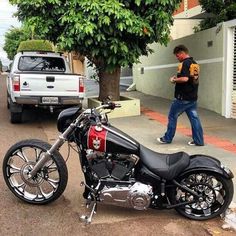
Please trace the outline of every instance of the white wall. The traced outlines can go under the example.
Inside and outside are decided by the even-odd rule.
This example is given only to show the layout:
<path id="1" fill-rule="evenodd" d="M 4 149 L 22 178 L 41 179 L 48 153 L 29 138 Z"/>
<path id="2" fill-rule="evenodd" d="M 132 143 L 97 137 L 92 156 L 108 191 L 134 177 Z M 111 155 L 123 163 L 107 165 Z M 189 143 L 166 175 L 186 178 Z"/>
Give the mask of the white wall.
<path id="1" fill-rule="evenodd" d="M 231 111 L 236 109 L 236 92 L 233 88 L 233 79 L 235 80 L 236 74 L 235 76 L 233 72 L 234 66 L 234 62 L 236 66 L 236 61 L 235 54 L 236 56 L 236 51 L 234 51 L 235 46 L 234 45 L 234 34 L 236 31 L 236 19 L 226 22 L 225 21 L 223 25 L 224 33 L 224 44 L 223 42 L 224 50 L 223 49 L 225 61 L 224 59 L 223 78 L 222 82 L 223 92 L 225 95 L 223 98 L 222 115 L 223 115 L 227 118 L 236 118 L 236 113 Z"/>
<path id="2" fill-rule="evenodd" d="M 193 34 L 194 32 L 193 28 L 196 26 L 198 26 L 200 22 L 200 20 L 192 19 L 180 19 L 176 18 L 172 27 L 171 28 L 171 39 L 173 40 L 187 36 Z"/>

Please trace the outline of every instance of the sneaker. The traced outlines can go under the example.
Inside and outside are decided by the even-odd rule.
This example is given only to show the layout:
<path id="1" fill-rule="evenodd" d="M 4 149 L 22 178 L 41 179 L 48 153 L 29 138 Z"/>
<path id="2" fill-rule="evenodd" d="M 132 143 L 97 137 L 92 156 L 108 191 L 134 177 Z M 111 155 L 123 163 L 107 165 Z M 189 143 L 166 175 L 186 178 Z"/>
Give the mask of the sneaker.
<path id="1" fill-rule="evenodd" d="M 197 144 L 193 141 L 189 141 L 188 144 L 190 146 L 204 146 L 204 144 L 200 145 L 202 144 Z"/>
<path id="2" fill-rule="evenodd" d="M 162 144 L 168 144 L 168 142 L 163 138 L 165 137 L 160 137 L 162 138 L 157 138 L 157 141 Z"/>
<path id="3" fill-rule="evenodd" d="M 193 142 L 195 141 L 189 141 L 188 144 L 190 146 L 198 146 Z"/>

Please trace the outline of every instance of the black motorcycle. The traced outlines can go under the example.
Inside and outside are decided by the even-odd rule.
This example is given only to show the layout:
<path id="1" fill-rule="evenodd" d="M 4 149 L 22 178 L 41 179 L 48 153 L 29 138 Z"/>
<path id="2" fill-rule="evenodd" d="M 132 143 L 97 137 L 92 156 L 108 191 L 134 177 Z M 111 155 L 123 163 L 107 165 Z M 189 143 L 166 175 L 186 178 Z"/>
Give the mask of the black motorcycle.
<path id="1" fill-rule="evenodd" d="M 19 198 L 26 202 L 34 204 L 46 204 L 58 199 L 65 189 L 67 184 L 68 174 L 66 164 L 59 151 L 60 147 L 66 142 L 73 148 L 72 143 L 76 145 L 85 181 L 81 183 L 85 188 L 83 195 L 88 206 L 91 206 L 91 215 L 81 217 L 86 223 L 90 223 L 98 203 L 108 204 L 141 210 L 145 210 L 149 208 L 162 209 L 175 209 L 182 215 L 188 218 L 198 220 L 205 220 L 218 216 L 226 211 L 233 197 L 233 173 L 215 158 L 204 155 L 194 155 L 190 156 L 184 152 L 179 152 L 172 154 L 164 154 L 153 151 L 143 146 L 126 134 L 109 124 L 105 109 L 113 110 L 120 105 L 109 101 L 96 108 L 84 110 L 80 107 L 75 107 L 64 110 L 58 116 L 57 127 L 61 134 L 55 143 L 51 145 L 43 141 L 33 139 L 21 141 L 12 146 L 5 155 L 3 163 L 3 173 L 5 181 L 10 190 Z"/>

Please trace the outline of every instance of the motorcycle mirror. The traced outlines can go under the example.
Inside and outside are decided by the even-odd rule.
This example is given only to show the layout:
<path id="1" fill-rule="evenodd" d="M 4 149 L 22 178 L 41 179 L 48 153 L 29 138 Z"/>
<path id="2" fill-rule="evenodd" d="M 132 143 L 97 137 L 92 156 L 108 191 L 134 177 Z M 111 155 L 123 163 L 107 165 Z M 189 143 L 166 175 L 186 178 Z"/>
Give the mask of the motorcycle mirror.
<path id="1" fill-rule="evenodd" d="M 108 95 L 107 98 L 107 100 L 111 101 L 112 100 L 112 96 L 110 95 Z"/>
<path id="2" fill-rule="evenodd" d="M 111 101 L 112 100 L 112 96 L 110 95 L 109 95 L 102 101 L 102 105 L 103 105 Z"/>

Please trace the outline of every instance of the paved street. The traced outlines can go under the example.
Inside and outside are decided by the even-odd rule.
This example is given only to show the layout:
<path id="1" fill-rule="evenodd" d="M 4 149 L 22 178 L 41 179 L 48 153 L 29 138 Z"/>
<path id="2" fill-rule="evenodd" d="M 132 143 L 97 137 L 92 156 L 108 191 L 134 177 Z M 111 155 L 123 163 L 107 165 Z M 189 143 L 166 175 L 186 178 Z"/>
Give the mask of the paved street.
<path id="1" fill-rule="evenodd" d="M 98 96 L 99 90 L 99 85 L 97 81 L 89 79 L 86 79 L 85 82 L 86 93 L 86 97 Z M 127 79 L 125 78 L 126 79 L 121 79 L 120 84 L 121 84 L 120 88 L 120 92 L 124 92 L 128 86 L 132 84 L 132 79 L 128 78 Z"/>
<path id="2" fill-rule="evenodd" d="M 3 179 L 2 172 L 0 172 L 0 209 L 0 220 L 1 224 L 0 231 L 0 235 L 90 235 L 94 234 L 105 235 L 155 235 L 176 236 L 221 235 L 228 236 L 235 235 L 235 233 L 220 229 L 223 223 L 219 218 L 208 221 L 200 222 L 187 220 L 179 215 L 173 210 L 167 211 L 158 211 L 154 210 L 140 211 L 110 206 L 99 205 L 97 214 L 95 216 L 91 225 L 85 226 L 79 220 L 79 216 L 87 211 L 82 196 L 83 189 L 80 187 L 80 183 L 83 179 L 79 164 L 79 160 L 76 153 L 72 152 L 67 164 L 68 165 L 69 177 L 68 184 L 63 196 L 56 201 L 48 205 L 42 206 L 33 206 L 16 199 L 6 186 Z M 23 124 L 13 125 L 9 123 L 9 113 L 6 106 L 6 101 L 5 78 L 1 75 L 0 80 L 0 125 L 1 129 L 0 144 L 0 165 L 2 165 L 2 160 L 8 148 L 16 142 L 23 139 L 34 138 L 41 139 L 50 143 L 54 142 L 58 135 L 56 128 L 56 114 L 52 115 L 48 112 L 40 110 L 32 110 L 25 113 Z M 164 152 L 174 152 L 181 149 L 190 153 L 199 152 L 204 153 L 213 154 L 213 150 L 229 163 L 235 157 L 234 153 L 224 150 L 218 149 L 211 145 L 198 149 L 194 149 L 186 146 L 187 137 L 181 133 L 178 133 L 174 144 L 165 147 L 156 144 L 155 138 L 161 134 L 165 129 L 164 125 L 143 113 L 140 117 L 111 119 L 111 123 L 129 134 L 143 144 L 157 151 Z M 96 95 L 97 91 L 96 84 L 87 85 L 87 96 Z M 67 147 L 65 144 L 61 150 L 61 153 L 66 159 L 67 155 Z M 130 95 L 148 98 L 152 99 L 151 97 L 136 93 Z M 148 108 L 155 110 L 155 107 Z M 143 102 L 141 106 L 146 106 Z M 180 122 L 185 122 L 184 118 Z M 235 168 L 234 163 L 231 168 Z M 147 103 L 152 104 L 146 99 Z M 131 121 L 133 125 L 130 127 Z"/>

